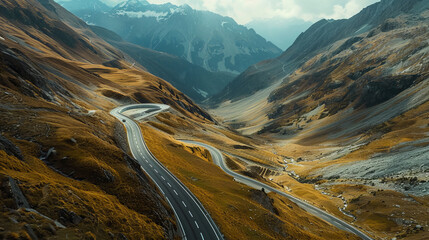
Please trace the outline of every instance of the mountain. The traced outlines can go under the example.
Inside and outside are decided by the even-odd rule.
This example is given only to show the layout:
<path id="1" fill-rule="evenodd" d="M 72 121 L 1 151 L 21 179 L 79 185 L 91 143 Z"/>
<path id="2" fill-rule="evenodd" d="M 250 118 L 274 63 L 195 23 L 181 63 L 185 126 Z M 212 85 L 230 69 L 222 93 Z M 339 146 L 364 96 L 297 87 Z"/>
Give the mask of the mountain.
<path id="1" fill-rule="evenodd" d="M 291 46 L 299 35 L 310 27 L 314 23 L 295 18 L 289 19 L 277 17 L 274 18 L 254 20 L 246 24 L 247 27 L 252 28 L 259 34 L 269 41 L 270 41 L 282 49 L 285 50 Z"/>
<path id="2" fill-rule="evenodd" d="M 425 103 L 425 98 L 416 97 L 427 89 L 422 88 L 427 77 L 427 67 L 424 59 L 427 47 L 426 41 L 427 11 L 429 4 L 425 1 L 416 1 L 384 0 L 368 7 L 349 19 L 339 20 L 322 20 L 316 23 L 298 37 L 294 44 L 278 58 L 261 62 L 249 68 L 230 83 L 223 92 L 210 100 L 218 106 L 220 116 L 226 113 L 230 123 L 249 133 L 270 133 L 298 134 L 295 130 L 301 130 L 307 123 L 297 123 L 309 118 L 305 114 L 318 112 L 321 120 L 331 116 L 337 116 L 336 123 L 342 119 L 350 124 L 349 114 L 356 116 L 358 111 L 366 112 L 378 109 L 377 114 L 371 115 L 374 119 L 370 125 L 377 125 Z M 393 109 L 388 103 L 392 101 L 399 101 L 398 96 L 413 91 L 413 96 L 422 101 L 411 100 L 406 97 L 400 101 L 411 102 L 406 108 L 399 104 Z M 350 129 L 349 134 L 360 134 L 363 128 L 369 129 L 369 125 L 359 124 L 357 133 Z M 385 111 L 379 112 L 381 107 L 393 112 L 387 115 Z M 244 114 L 247 110 L 253 114 Z"/>
<path id="3" fill-rule="evenodd" d="M 80 14 L 89 14 L 92 12 L 106 12 L 110 10 L 112 8 L 99 0 L 82 0 L 62 1 L 61 0 L 56 2 L 66 9 L 73 12 L 83 12 Z"/>
<path id="4" fill-rule="evenodd" d="M 383 0 L 364 9 L 359 13 L 349 19 L 337 20 L 321 20 L 314 24 L 297 38 L 293 45 L 284 52 L 277 58 L 261 62 L 250 67 L 236 78 L 217 99 L 236 99 L 247 96 L 271 85 L 276 82 L 281 80 L 301 66 L 307 61 L 318 54 L 326 50 L 329 46 L 342 39 L 353 37 L 370 31 L 386 21 L 390 18 L 394 18 L 403 13 L 411 13 L 417 11 L 420 6 L 425 4 L 420 1 L 409 1 L 405 2 L 401 1 Z"/>
<path id="5" fill-rule="evenodd" d="M 305 211 L 289 199 L 245 186 L 235 181 L 216 165 L 206 149 L 183 143 L 180 139 L 204 139 L 228 148 L 228 152 L 238 154 L 249 145 L 259 144 L 257 140 L 243 137 L 215 123 L 209 114 L 166 81 L 149 73 L 135 60 L 102 39 L 95 32 L 123 44 L 120 38 L 106 30 L 89 26 L 51 0 L 10 0 L 0 1 L 0 239 L 178 239 L 182 238 L 178 220 L 169 202 L 182 198 L 166 198 L 149 176 L 143 170 L 145 166 L 131 156 L 125 127 L 108 112 L 119 106 L 138 103 L 163 103 L 172 106 L 169 110 L 138 123 L 150 152 L 196 195 L 192 199 L 198 198 L 216 222 L 226 239 L 279 239 L 283 238 L 330 239 L 358 239 L 352 234 L 338 229 Z M 203 237 L 205 227 L 195 221 L 187 221 L 182 227 L 193 229 Z M 138 48 L 139 56 L 159 57 L 159 53 Z M 235 166 L 250 176 L 256 176 L 255 170 L 248 170 L 241 164 Z M 193 217 L 189 203 L 181 201 L 187 214 Z M 272 156 L 269 151 L 254 149 L 258 154 Z M 149 59 L 147 64 L 152 67 L 156 62 Z M 141 116 L 132 109 L 130 115 Z M 183 64 L 173 59 L 172 64 Z"/>
<path id="6" fill-rule="evenodd" d="M 175 55 L 210 71 L 238 73 L 243 71 L 249 66 L 262 60 L 278 56 L 282 52 L 279 48 L 259 35 L 253 30 L 237 24 L 232 18 L 222 16 L 206 11 L 195 10 L 187 5 L 176 6 L 169 3 L 160 5 L 150 4 L 146 1 L 130 0 L 117 5 L 108 12 L 102 11 L 87 13 L 80 10 L 68 9 L 88 23 L 99 26 L 113 31 L 118 34 L 125 40 L 143 47 Z"/>
<path id="7" fill-rule="evenodd" d="M 125 41 L 117 34 L 101 27 L 91 26 L 92 30 L 103 39 L 120 50 L 127 54 L 139 64 L 151 73 L 169 82 L 179 90 L 184 93 L 195 101 L 201 102 L 214 95 L 219 93 L 236 75 L 225 72 L 211 72 L 199 66 L 192 64 L 185 60 L 175 56 L 145 48 Z"/>
<path id="8" fill-rule="evenodd" d="M 302 183 L 308 184 L 327 196 L 342 201 L 345 205 L 339 209 L 355 223 L 364 225 L 378 238 L 396 238 L 413 239 L 426 238 L 428 232 L 412 230 L 426 221 L 427 215 L 418 214 L 428 207 L 428 198 L 429 120 L 429 20 L 429 1 L 421 0 L 408 1 L 398 0 L 384 0 L 367 7 L 350 19 L 338 20 L 322 20 L 316 23 L 298 37 L 294 44 L 278 58 L 261 62 L 249 68 L 230 83 L 222 93 L 212 99 L 214 107 L 210 112 L 222 123 L 227 124 L 241 133 L 265 139 L 272 145 L 275 153 L 281 156 L 287 174 Z M 295 187 L 282 177 L 272 177 L 274 183 Z M 413 207 L 408 207 L 409 202 L 414 202 Z"/>
<path id="9" fill-rule="evenodd" d="M 51 0 L 11 0 L 0 2 L 0 138 L 0 196 L 0 234 L 1 238 L 44 239 L 61 238 L 79 239 L 92 238 L 140 239 L 145 237 L 153 239 L 174 239 L 179 237 L 173 211 L 137 162 L 129 156 L 123 126 L 109 115 L 109 111 L 118 105 L 143 102 L 167 103 L 187 120 L 194 119 L 198 122 L 210 122 L 208 114 L 170 84 L 139 68 L 128 68 L 134 61 L 128 62 L 124 54 L 100 38 L 82 21 Z"/>

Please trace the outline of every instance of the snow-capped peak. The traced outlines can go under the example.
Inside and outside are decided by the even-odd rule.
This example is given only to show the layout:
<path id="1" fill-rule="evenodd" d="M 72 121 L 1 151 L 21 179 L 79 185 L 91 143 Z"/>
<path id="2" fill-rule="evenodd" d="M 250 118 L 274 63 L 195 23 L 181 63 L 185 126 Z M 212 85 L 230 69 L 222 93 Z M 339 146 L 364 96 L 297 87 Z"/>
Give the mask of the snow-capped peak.
<path id="1" fill-rule="evenodd" d="M 116 8 L 122 9 L 125 8 L 137 8 L 143 6 L 150 5 L 148 4 L 150 3 L 145 0 L 127 0 L 129 1 L 125 1 L 119 4 Z"/>
<path id="2" fill-rule="evenodd" d="M 113 14 L 121 16 L 126 16 L 130 18 L 155 18 L 157 22 L 169 20 L 172 15 L 186 15 L 187 10 L 191 7 L 184 5 L 179 7 L 170 3 L 157 5 L 158 4 L 150 4 L 146 1 L 142 0 L 129 0 L 118 5 L 113 9 Z"/>
<path id="3" fill-rule="evenodd" d="M 149 10 L 147 11 L 129 11 L 119 10 L 115 13 L 118 15 L 122 15 L 127 16 L 130 18 L 141 18 L 145 17 L 150 18 L 156 18 L 157 21 L 165 20 L 167 16 L 170 13 L 166 12 L 157 12 Z"/>

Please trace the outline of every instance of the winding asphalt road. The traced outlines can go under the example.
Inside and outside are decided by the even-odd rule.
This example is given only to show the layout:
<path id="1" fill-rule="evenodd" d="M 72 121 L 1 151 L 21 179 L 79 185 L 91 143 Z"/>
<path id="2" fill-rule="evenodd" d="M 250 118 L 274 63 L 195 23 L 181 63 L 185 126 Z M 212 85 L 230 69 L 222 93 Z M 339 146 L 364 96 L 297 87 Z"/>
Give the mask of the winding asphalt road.
<path id="1" fill-rule="evenodd" d="M 330 223 L 338 228 L 352 233 L 360 237 L 365 240 L 371 240 L 373 239 L 350 224 L 310 204 L 289 194 L 288 194 L 270 186 L 248 177 L 239 174 L 231 170 L 226 166 L 224 158 L 221 152 L 217 149 L 209 145 L 202 143 L 194 141 L 186 140 L 180 140 L 183 142 L 192 144 L 200 146 L 205 148 L 209 151 L 213 158 L 213 162 L 229 175 L 233 177 L 237 181 L 257 189 L 262 189 L 274 192 L 288 198 L 289 199 L 303 209 L 312 214 Z"/>
<path id="2" fill-rule="evenodd" d="M 116 108 L 111 111 L 111 114 L 121 121 L 125 126 L 127 130 L 127 136 L 131 152 L 135 159 L 140 163 L 141 167 L 152 179 L 166 198 L 175 213 L 176 218 L 184 239 L 223 239 L 223 237 L 213 220 L 196 197 L 171 173 L 157 160 L 149 150 L 145 143 L 139 125 L 132 119 L 122 114 L 125 111 L 139 109 L 138 113 L 133 113 L 133 118 L 138 119 L 143 119 L 169 109 L 169 106 L 161 104 L 136 104 Z M 306 202 L 286 193 L 253 179 L 239 174 L 231 170 L 226 166 L 224 157 L 218 149 L 206 144 L 194 141 L 182 140 L 184 142 L 200 146 L 208 149 L 212 156 L 214 163 L 237 181 L 257 189 L 265 188 L 265 190 L 275 192 L 289 199 L 308 212 L 332 224 L 340 229 L 348 231 L 360 237 L 365 240 L 371 240 L 373 239 L 353 226 L 342 220 Z"/>
<path id="3" fill-rule="evenodd" d="M 139 113 L 134 115 L 133 118 L 142 119 L 156 114 L 163 111 L 167 110 L 170 106 L 159 104 L 137 104 L 135 105 L 129 105 L 113 109 L 110 113 L 118 119 L 125 125 L 127 132 L 127 136 L 131 153 L 141 166 L 142 170 L 146 172 L 156 184 L 167 200 L 174 211 L 176 219 L 182 233 L 183 239 L 201 240 L 210 239 L 223 239 L 223 236 L 211 217 L 199 201 L 183 183 L 182 183 L 159 162 L 149 150 L 144 141 L 139 125 L 132 119 L 122 114 L 124 111 L 139 109 Z"/>

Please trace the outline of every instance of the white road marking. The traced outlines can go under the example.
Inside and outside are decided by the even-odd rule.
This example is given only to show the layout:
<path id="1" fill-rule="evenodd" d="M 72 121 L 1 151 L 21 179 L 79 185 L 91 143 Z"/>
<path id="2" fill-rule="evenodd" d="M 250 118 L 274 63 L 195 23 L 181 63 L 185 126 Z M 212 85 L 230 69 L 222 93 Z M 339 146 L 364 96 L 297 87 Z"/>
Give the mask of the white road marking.
<path id="1" fill-rule="evenodd" d="M 130 120 L 125 123 L 124 124 L 127 129 L 130 128 L 129 134 L 128 136 L 130 140 L 134 138 L 137 144 L 133 146 L 136 147 L 140 140 L 141 143 L 142 140 L 144 144 L 144 140 L 142 135 L 141 135 L 138 125 L 131 120 Z M 189 192 L 184 187 L 178 180 L 174 179 L 173 180 L 178 183 L 181 188 L 185 191 L 185 193 L 191 196 Z M 156 113 L 164 110 L 169 108 L 161 105 Z M 112 115 L 120 114 L 120 111 L 123 111 L 123 109 L 119 110 L 114 110 L 112 111 Z M 147 147 L 143 145 L 140 144 L 138 148 L 147 151 Z M 183 225 L 180 221 L 180 219 L 177 219 L 182 230 L 184 233 Z M 194 200 L 196 199 L 192 199 L 193 202 L 197 204 L 198 208 L 202 211 L 201 206 Z M 201 238 L 204 240 L 204 236 L 200 231 Z M 148 162 L 142 153 L 141 157 Z M 170 172 L 166 171 L 169 176 L 173 176 Z M 210 224 L 211 228 L 215 231 L 215 230 L 211 223 Z M 170 205 L 172 205 L 168 198 L 166 198 Z M 146 117 L 150 115 L 155 115 L 153 114 L 148 114 L 143 117 Z M 192 213 L 189 210 L 189 214 L 193 217 Z M 140 134 L 132 134 L 133 132 L 135 133 L 136 132 L 140 133 Z M 152 160 L 154 159 L 150 156 L 148 157 Z M 163 192 L 161 188 L 158 186 L 162 193 Z M 208 213 L 205 213 L 206 218 L 208 220 L 207 216 L 206 215 Z M 171 187 L 172 187 L 170 183 L 167 184 Z M 173 210 L 176 214 L 174 207 Z M 161 177 L 165 180 L 163 176 Z M 152 164 L 151 167 L 153 167 Z M 219 237 L 216 238 L 219 239 Z M 130 136 L 133 135 L 135 136 Z M 160 163 L 155 163 L 158 164 Z M 143 167 L 142 168 L 144 171 Z"/>
<path id="2" fill-rule="evenodd" d="M 155 169 L 154 171 L 157 173 L 159 172 Z"/>
<path id="3" fill-rule="evenodd" d="M 148 164 L 148 160 L 144 160 L 147 162 Z"/>
<path id="4" fill-rule="evenodd" d="M 173 190 L 176 195 L 177 195 L 179 194 L 175 191 L 177 190 Z"/>
<path id="5" fill-rule="evenodd" d="M 164 176 L 161 176 L 162 179 L 165 180 Z"/>
<path id="6" fill-rule="evenodd" d="M 183 207 L 187 207 L 184 201 L 182 201 L 182 204 L 185 206 Z"/>
<path id="7" fill-rule="evenodd" d="M 154 167 L 150 164 L 149 164 L 152 169 Z"/>
<path id="8" fill-rule="evenodd" d="M 197 228 L 199 229 L 199 226 L 197 222 L 195 221 L 194 221 Z"/>
<path id="9" fill-rule="evenodd" d="M 192 211 L 188 211 L 191 217 L 193 217 L 192 213 L 190 212 Z"/>
<path id="10" fill-rule="evenodd" d="M 171 185 L 168 181 L 167 183 L 170 188 L 171 186 Z"/>

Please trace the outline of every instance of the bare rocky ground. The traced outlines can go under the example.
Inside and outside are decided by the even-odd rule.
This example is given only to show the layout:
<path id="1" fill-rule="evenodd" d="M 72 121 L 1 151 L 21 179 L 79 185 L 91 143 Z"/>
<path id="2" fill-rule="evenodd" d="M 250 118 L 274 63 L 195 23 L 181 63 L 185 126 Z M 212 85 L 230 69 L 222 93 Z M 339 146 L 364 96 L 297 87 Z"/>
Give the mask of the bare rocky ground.
<path id="1" fill-rule="evenodd" d="M 364 180 L 372 185 L 376 185 L 381 188 L 396 190 L 404 193 L 416 195 L 429 195 L 429 146 L 423 147 L 416 147 L 416 145 L 429 142 L 429 138 L 421 140 L 399 144 L 388 153 L 384 154 L 375 154 L 370 159 L 341 165 L 334 165 L 320 170 L 316 173 L 323 175 L 323 178 L 332 179 L 338 178 Z"/>

